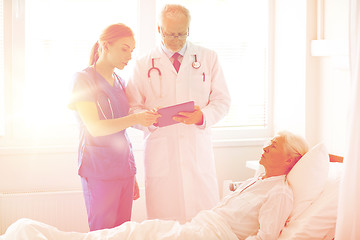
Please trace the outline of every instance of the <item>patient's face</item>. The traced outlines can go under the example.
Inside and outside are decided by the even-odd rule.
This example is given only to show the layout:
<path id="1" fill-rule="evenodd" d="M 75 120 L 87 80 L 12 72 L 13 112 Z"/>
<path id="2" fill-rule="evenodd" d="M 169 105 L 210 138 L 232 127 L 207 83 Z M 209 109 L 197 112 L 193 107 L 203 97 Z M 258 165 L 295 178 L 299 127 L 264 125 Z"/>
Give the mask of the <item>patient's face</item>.
<path id="1" fill-rule="evenodd" d="M 282 168 L 287 166 L 286 162 L 289 158 L 288 154 L 285 152 L 284 147 L 284 141 L 283 137 L 276 137 L 271 140 L 269 144 L 264 147 L 263 150 L 264 151 L 262 155 L 259 163 L 265 167 L 265 169 L 268 168 Z"/>

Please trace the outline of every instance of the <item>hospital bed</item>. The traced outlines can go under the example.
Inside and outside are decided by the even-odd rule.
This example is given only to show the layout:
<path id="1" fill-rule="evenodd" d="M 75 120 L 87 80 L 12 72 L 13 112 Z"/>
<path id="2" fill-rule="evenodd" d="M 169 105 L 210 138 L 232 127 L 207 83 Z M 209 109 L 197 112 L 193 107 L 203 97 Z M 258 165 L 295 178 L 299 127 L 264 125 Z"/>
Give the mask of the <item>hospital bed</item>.
<path id="1" fill-rule="evenodd" d="M 340 178 L 342 174 L 342 158 L 334 155 L 329 155 L 323 144 L 318 144 L 302 157 L 289 173 L 287 179 L 294 192 L 294 208 L 290 216 L 278 239 L 281 240 L 313 240 L 320 239 L 329 240 L 334 239 Z M 194 224 L 186 224 L 181 226 L 177 222 L 171 221 L 164 223 L 160 221 L 147 221 L 140 223 L 124 223 L 132 225 L 127 228 L 119 228 L 109 229 L 105 231 L 96 231 L 89 235 L 85 236 L 84 233 L 66 232 L 62 232 L 46 224 L 38 223 L 33 226 L 31 220 L 23 219 L 17 224 L 12 225 L 11 231 L 17 235 L 18 230 L 22 228 L 20 239 L 24 240 L 45 239 L 97 240 L 102 239 L 205 239 L 226 239 L 233 240 L 237 239 L 229 227 L 226 223 L 213 216 L 211 211 L 204 211 L 193 219 Z M 262 171 L 261 166 L 256 169 L 257 174 Z M 207 225 L 205 228 L 199 227 L 203 225 Z M 136 228 L 139 231 L 132 231 Z M 181 232 L 181 237 L 179 237 L 179 232 Z M 187 237 L 196 235 L 196 237 Z"/>
<path id="2" fill-rule="evenodd" d="M 294 192 L 294 209 L 280 235 L 279 240 L 315 240 L 319 239 L 329 240 L 334 239 L 335 233 L 337 211 L 339 191 L 339 186 L 343 169 L 343 157 L 335 155 L 329 154 L 323 144 L 318 144 L 309 151 L 294 167 L 288 175 L 288 181 Z M 251 165 L 256 171 L 255 176 L 263 171 L 262 166 L 258 165 L 258 162 L 252 161 Z M 229 187 L 230 191 L 234 191 L 241 182 L 230 182 Z"/>

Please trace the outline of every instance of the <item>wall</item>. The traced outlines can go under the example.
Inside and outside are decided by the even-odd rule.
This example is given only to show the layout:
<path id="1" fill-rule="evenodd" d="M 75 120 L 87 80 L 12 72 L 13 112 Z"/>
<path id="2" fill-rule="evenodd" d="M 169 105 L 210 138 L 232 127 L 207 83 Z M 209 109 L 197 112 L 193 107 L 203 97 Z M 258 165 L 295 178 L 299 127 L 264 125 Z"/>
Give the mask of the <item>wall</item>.
<path id="1" fill-rule="evenodd" d="M 81 188 L 77 173 L 76 148 L 67 147 L 67 148 L 60 147 L 56 149 L 42 148 L 34 149 L 2 149 L 0 153 L 0 192 L 10 192 L 15 193 L 22 192 L 45 191 L 66 191 L 77 190 Z"/>
<path id="2" fill-rule="evenodd" d="M 336 154 L 343 155 L 346 147 L 345 143 L 346 141 L 347 119 L 349 87 L 348 49 L 348 1 L 336 0 L 324 0 L 324 45 L 327 45 L 322 55 L 317 57 L 320 61 L 321 65 L 319 69 L 321 77 L 321 82 L 320 89 L 322 89 L 321 106 L 321 116 L 323 120 L 320 127 L 321 131 L 321 136 L 328 148 Z"/>
<path id="3" fill-rule="evenodd" d="M 349 83 L 349 76 L 347 47 L 348 31 L 348 1 L 336 0 L 309 0 L 305 1 L 289 0 L 277 0 L 275 6 L 275 19 L 276 23 L 275 36 L 275 65 L 274 114 L 275 130 L 286 129 L 304 135 L 312 147 L 319 142 L 324 142 L 330 153 L 343 155 L 345 150 Z"/>
<path id="4" fill-rule="evenodd" d="M 305 136 L 305 96 L 306 91 L 305 87 L 306 73 L 306 36 L 307 32 L 306 25 L 306 1 L 286 0 L 277 0 L 275 6 L 275 58 L 274 81 L 274 114 L 275 130 L 288 130 L 299 134 Z"/>

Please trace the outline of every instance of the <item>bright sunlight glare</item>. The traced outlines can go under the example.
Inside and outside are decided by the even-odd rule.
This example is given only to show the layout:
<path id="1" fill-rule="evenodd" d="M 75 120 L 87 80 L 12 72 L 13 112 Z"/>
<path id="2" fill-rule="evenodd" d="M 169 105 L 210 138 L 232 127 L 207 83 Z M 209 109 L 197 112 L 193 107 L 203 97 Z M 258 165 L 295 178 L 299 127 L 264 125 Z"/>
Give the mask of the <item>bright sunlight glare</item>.
<path id="1" fill-rule="evenodd" d="M 63 127 L 71 124 L 75 124 L 73 112 L 67 108 L 72 88 L 72 78 L 74 73 L 87 67 L 91 49 L 103 29 L 113 23 L 122 22 L 128 25 L 135 31 L 136 19 L 137 1 L 101 0 L 86 1 L 82 0 L 67 0 L 63 1 L 41 0 L 27 1 L 26 8 L 26 59 L 23 112 L 26 129 L 31 132 L 36 131 L 39 135 L 55 127 Z M 100 17 L 99 13 L 106 13 Z"/>
<path id="2" fill-rule="evenodd" d="M 137 1 L 115 0 L 66 0 L 62 1 L 42 0 L 27 1 L 26 7 L 25 80 L 23 87 L 23 97 L 19 99 L 22 111 L 17 113 L 24 119 L 24 125 L 28 131 L 36 131 L 41 134 L 40 128 L 43 132 L 55 130 L 60 131 L 70 125 L 75 125 L 73 112 L 67 108 L 72 86 L 72 77 L 74 73 L 87 67 L 90 51 L 103 28 L 113 23 L 122 22 L 129 26 L 137 33 L 138 18 L 137 13 Z M 217 52 L 227 80 L 232 100 L 232 105 L 228 115 L 218 126 L 241 126 L 246 127 L 265 126 L 267 122 L 267 90 L 268 54 L 267 50 L 268 16 L 267 0 L 250 1 L 246 0 L 200 0 L 196 1 L 184 0 L 175 2 L 186 5 L 190 10 L 192 17 L 189 40 L 209 48 L 213 49 Z M 169 1 L 156 0 L 157 9 Z"/>

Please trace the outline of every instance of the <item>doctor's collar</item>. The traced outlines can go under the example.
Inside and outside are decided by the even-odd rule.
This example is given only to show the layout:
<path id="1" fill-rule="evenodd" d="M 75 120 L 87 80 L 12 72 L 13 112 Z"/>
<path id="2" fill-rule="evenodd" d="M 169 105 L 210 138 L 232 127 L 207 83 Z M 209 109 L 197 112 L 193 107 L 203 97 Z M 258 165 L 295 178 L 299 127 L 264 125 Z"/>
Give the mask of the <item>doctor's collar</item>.
<path id="1" fill-rule="evenodd" d="M 161 47 L 161 48 L 167 56 L 169 58 L 173 57 L 172 56 L 175 52 L 172 51 L 166 48 L 164 43 L 163 42 L 162 40 L 160 45 Z M 179 55 L 180 53 L 183 57 L 187 48 L 187 44 L 189 43 L 186 42 L 183 48 L 179 51 L 178 50 Z"/>

